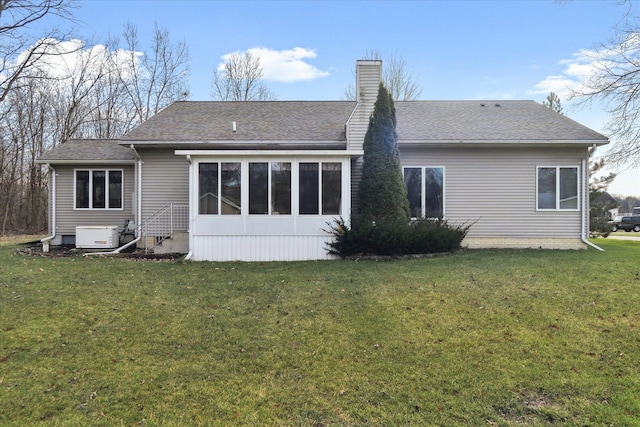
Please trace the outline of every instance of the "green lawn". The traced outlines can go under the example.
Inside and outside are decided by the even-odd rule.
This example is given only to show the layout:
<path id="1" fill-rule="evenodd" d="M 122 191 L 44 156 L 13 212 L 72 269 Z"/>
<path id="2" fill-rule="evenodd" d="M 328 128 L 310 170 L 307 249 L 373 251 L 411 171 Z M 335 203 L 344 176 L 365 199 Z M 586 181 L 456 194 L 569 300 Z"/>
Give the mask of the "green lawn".
<path id="1" fill-rule="evenodd" d="M 276 263 L 214 263 L 134 261 L 120 258 L 56 258 L 16 255 L 14 244 L 0 246 L 0 425 L 209 425 L 378 426 L 401 425 L 616 425 L 637 425 L 640 415 L 640 242 L 598 240 L 604 251 L 483 250 L 415 260 Z"/>

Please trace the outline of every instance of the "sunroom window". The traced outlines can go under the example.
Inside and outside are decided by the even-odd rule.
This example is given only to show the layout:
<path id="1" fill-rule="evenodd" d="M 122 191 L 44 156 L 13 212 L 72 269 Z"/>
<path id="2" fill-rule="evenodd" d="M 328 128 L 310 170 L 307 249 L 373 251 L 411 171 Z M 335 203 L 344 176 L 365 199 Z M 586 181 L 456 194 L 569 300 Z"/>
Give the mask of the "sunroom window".
<path id="1" fill-rule="evenodd" d="M 291 163 L 287 162 L 262 162 L 258 163 L 249 163 L 249 214 L 261 214 L 286 215 L 291 214 Z"/>
<path id="2" fill-rule="evenodd" d="M 291 182 L 292 170 L 291 163 L 287 162 L 271 162 L 271 169 L 270 183 L 271 193 L 271 214 L 286 215 L 291 214 Z"/>
<path id="3" fill-rule="evenodd" d="M 299 163 L 299 213 L 305 215 L 310 215 L 322 213 L 322 215 L 341 215 L 342 187 L 342 163 L 324 162 L 322 163 Z"/>
<path id="4" fill-rule="evenodd" d="M 123 170 L 75 170 L 75 209 L 122 209 L 123 191 Z"/>
<path id="5" fill-rule="evenodd" d="M 199 214 L 213 214 L 236 215 L 241 213 L 241 163 L 199 163 Z"/>
<path id="6" fill-rule="evenodd" d="M 254 216 L 265 215 L 291 215 L 295 213 L 301 215 L 340 215 L 343 211 L 342 201 L 343 171 L 343 164 L 339 162 L 256 161 L 255 161 L 244 162 L 198 162 L 198 214 L 203 215 L 217 215 L 238 214 Z"/>

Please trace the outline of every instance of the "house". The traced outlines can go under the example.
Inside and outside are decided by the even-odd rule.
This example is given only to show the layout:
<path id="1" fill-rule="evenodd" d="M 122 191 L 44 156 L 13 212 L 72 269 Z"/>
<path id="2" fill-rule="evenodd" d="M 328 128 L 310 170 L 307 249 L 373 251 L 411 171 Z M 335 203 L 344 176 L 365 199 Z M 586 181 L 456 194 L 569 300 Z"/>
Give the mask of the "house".
<path id="1" fill-rule="evenodd" d="M 327 259 L 327 223 L 340 216 L 347 219 L 357 207 L 357 188 L 362 169 L 363 141 L 381 78 L 382 61 L 357 61 L 356 72 L 357 101 L 176 102 L 117 140 L 72 140 L 42 155 L 38 161 L 50 168 L 50 234 L 44 244 L 73 244 L 85 227 L 108 226 L 121 232 L 132 228 L 138 247 L 185 252 L 192 260 L 304 260 Z M 442 217 L 455 224 L 474 223 L 462 244 L 470 248 L 539 248 L 580 249 L 588 246 L 588 148 L 609 143 L 606 137 L 533 101 L 396 101 L 398 144 L 413 217 Z"/>
<path id="2" fill-rule="evenodd" d="M 612 221 L 615 217 L 619 216 L 620 205 L 609 193 L 605 191 L 591 201 L 591 206 L 598 205 L 602 205 L 607 207 L 606 218 L 607 220 Z"/>

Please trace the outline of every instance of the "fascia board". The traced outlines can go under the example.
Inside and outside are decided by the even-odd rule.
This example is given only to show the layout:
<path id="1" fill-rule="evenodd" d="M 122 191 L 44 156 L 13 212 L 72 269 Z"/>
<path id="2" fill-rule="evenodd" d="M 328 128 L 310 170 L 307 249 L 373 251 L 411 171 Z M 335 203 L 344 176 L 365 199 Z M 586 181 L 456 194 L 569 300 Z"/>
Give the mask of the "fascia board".
<path id="1" fill-rule="evenodd" d="M 68 159 L 40 159 L 36 160 L 36 164 L 69 165 L 106 165 L 104 164 L 113 165 L 134 165 L 136 160 L 94 160 L 96 159 L 88 160 L 80 160 L 76 159 L 72 160 Z"/>
<path id="2" fill-rule="evenodd" d="M 575 145 L 591 146 L 595 145 L 600 146 L 610 144 L 610 140 L 398 140 L 398 145 L 413 146 L 433 146 L 437 145 L 442 146 L 538 146 L 543 145 L 566 146 L 577 146 Z"/>
<path id="3" fill-rule="evenodd" d="M 191 140 L 171 141 L 149 140 L 135 141 L 137 140 L 120 140 L 119 144 L 122 145 L 128 146 L 132 144 L 141 146 L 148 145 L 169 146 L 178 145 L 214 145 L 219 146 L 250 145 L 292 145 L 296 146 L 313 145 L 347 145 L 347 140 L 297 140 L 293 141 L 289 140 Z"/>
<path id="4" fill-rule="evenodd" d="M 363 156 L 363 150 L 175 150 L 175 154 L 194 157 L 199 156 L 236 157 L 259 156 L 267 157 L 288 156 L 303 156 L 330 157 Z"/>

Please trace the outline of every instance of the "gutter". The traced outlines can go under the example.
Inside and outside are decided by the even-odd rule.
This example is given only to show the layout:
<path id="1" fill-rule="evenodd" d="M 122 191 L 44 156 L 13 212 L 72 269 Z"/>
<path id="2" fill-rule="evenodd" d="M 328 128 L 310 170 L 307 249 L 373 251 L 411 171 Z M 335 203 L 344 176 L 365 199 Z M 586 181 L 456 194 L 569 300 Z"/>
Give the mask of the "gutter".
<path id="1" fill-rule="evenodd" d="M 583 180 L 584 184 L 582 187 L 583 194 L 582 201 L 582 205 L 583 211 L 581 217 L 581 223 L 582 228 L 581 233 L 581 238 L 582 242 L 600 251 L 604 252 L 604 249 L 588 241 L 588 227 L 587 220 L 589 217 L 589 200 L 588 181 L 589 177 L 588 168 L 588 163 L 586 158 L 582 159 Z"/>
<path id="2" fill-rule="evenodd" d="M 49 170 L 51 194 L 51 218 L 50 229 L 51 235 L 40 240 L 43 245 L 43 252 L 48 253 L 50 249 L 50 242 L 55 238 L 56 234 L 56 178 L 55 169 L 47 162 L 48 171 Z"/>
<path id="3" fill-rule="evenodd" d="M 131 246 L 141 240 L 141 212 L 142 190 L 142 159 L 132 143 L 130 147 L 137 159 L 135 166 L 135 174 L 137 177 L 137 203 L 135 217 L 134 221 L 137 225 L 137 237 L 130 242 L 112 251 L 106 252 L 92 252 L 84 254 L 84 256 L 99 255 L 113 255 L 118 254 L 123 250 Z"/>

